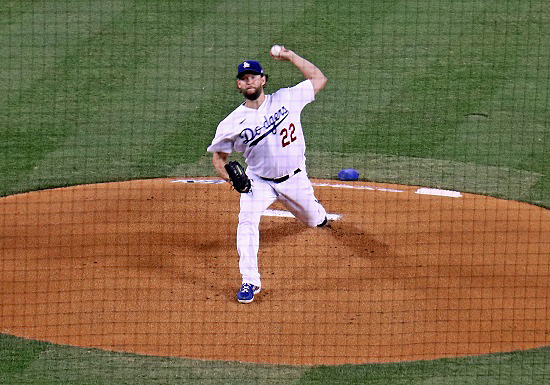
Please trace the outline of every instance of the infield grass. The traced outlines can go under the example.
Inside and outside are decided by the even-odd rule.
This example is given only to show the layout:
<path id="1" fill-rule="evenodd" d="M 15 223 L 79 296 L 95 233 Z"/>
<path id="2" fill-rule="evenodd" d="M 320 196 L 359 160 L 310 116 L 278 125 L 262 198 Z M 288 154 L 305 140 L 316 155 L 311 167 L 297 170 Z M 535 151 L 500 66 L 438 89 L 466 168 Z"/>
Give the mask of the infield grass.
<path id="1" fill-rule="evenodd" d="M 263 3 L 260 8 L 247 1 L 238 8 L 232 0 L 169 1 L 127 0 L 7 1 L 0 3 L 0 195 L 75 184 L 171 176 L 214 176 L 207 149 L 218 122 L 242 100 L 233 87 L 235 67 L 242 59 L 260 59 L 270 75 L 269 91 L 301 81 L 300 73 L 289 64 L 275 62 L 267 56 L 271 43 L 283 43 L 319 66 L 331 80 L 315 102 L 306 108 L 303 118 L 307 137 L 309 174 L 314 177 L 335 178 L 339 169 L 351 167 L 360 170 L 362 180 L 411 184 L 487 194 L 550 207 L 550 3 L 545 0 L 382 0 L 338 2 L 327 0 L 285 0 Z M 458 384 L 543 383 L 549 380 L 550 352 L 546 349 L 518 353 L 404 364 L 306 368 L 248 365 L 146 357 L 62 347 L 4 336 L 0 338 L 0 383 L 50 384 L 59 383 L 78 384 L 137 383 L 266 384 L 453 383 Z"/>
<path id="2" fill-rule="evenodd" d="M 246 58 L 260 58 L 271 77 L 270 90 L 295 83 L 302 76 L 288 64 L 269 60 L 267 50 L 272 42 L 283 42 L 320 66 L 330 79 L 327 87 L 303 113 L 308 142 L 310 174 L 335 178 L 335 168 L 351 165 L 361 170 L 361 179 L 402 183 L 419 183 L 505 197 L 550 206 L 548 167 L 548 94 L 550 87 L 550 51 L 549 6 L 543 1 L 510 0 L 504 8 L 499 1 L 481 0 L 440 2 L 435 0 L 348 2 L 286 0 L 260 8 L 255 18 L 238 11 L 230 1 L 137 1 L 9 2 L 3 6 L 0 45 L 2 142 L 0 170 L 0 194 L 6 194 L 54 186 L 157 176 L 215 175 L 210 164 L 198 164 L 213 136 L 217 123 L 241 101 L 234 89 L 234 64 Z M 410 159 L 424 167 L 407 170 Z M 388 168 L 385 159 L 392 159 L 397 168 Z M 498 182 L 497 186 L 487 186 L 486 179 Z M 434 165 L 434 172 L 424 171 Z"/>
<path id="3" fill-rule="evenodd" d="M 144 356 L 54 345 L 45 342 L 31 341 L 0 334 L 0 384 L 93 384 L 97 385 L 128 384 L 162 384 L 245 385 L 249 384 L 276 385 L 309 385 L 322 384 L 341 385 L 378 384 L 382 385 L 459 384 L 479 384 L 496 385 L 507 384 L 538 385 L 550 380 L 550 348 L 476 357 L 467 357 L 426 361 L 380 364 L 304 367 L 277 365 L 263 365 L 214 361 L 201 361 L 176 358 Z"/>

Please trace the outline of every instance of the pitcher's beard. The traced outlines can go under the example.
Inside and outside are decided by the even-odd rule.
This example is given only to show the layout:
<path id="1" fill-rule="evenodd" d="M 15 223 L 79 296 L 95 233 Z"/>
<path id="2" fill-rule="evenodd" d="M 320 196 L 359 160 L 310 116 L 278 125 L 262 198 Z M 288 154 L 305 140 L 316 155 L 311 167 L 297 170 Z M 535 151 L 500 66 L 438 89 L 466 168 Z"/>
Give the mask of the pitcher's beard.
<path id="1" fill-rule="evenodd" d="M 256 90 L 256 91 L 252 93 L 243 92 L 244 97 L 249 100 L 254 101 L 258 99 L 261 94 L 262 90 L 261 88 L 257 89 Z"/>

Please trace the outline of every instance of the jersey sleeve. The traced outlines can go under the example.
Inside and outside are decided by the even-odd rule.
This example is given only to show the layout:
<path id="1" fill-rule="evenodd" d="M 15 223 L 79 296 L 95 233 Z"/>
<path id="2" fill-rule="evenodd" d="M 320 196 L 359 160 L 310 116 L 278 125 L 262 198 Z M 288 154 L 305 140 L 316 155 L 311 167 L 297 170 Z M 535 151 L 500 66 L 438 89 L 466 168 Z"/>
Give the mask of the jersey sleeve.
<path id="1" fill-rule="evenodd" d="M 211 153 L 220 152 L 229 154 L 233 152 L 234 148 L 234 141 L 231 133 L 223 120 L 218 126 L 215 136 L 211 144 L 206 150 Z"/>
<path id="2" fill-rule="evenodd" d="M 295 103 L 301 107 L 299 108 L 304 108 L 306 105 L 315 100 L 315 93 L 313 85 L 311 80 L 307 79 L 292 87 L 288 88 L 289 93 L 290 97 L 293 101 Z"/>

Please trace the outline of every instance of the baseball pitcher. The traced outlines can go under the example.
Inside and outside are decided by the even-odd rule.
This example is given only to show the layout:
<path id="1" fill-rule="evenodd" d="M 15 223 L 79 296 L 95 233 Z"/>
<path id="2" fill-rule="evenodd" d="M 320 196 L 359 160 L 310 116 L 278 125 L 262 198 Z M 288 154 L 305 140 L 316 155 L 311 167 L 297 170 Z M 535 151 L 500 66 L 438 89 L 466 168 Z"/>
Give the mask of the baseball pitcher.
<path id="1" fill-rule="evenodd" d="M 280 89 L 272 94 L 265 94 L 264 89 L 268 78 L 259 62 L 251 60 L 240 63 L 237 70 L 237 88 L 244 97 L 244 102 L 219 123 L 215 136 L 207 151 L 213 153 L 213 164 L 220 177 L 231 183 L 236 190 L 241 193 L 239 219 L 237 234 L 237 250 L 240 258 L 239 266 L 243 284 L 237 294 L 238 302 L 251 303 L 262 286 L 258 264 L 258 254 L 260 238 L 259 229 L 261 214 L 277 199 L 300 221 L 310 227 L 327 225 L 326 211 L 316 198 L 306 171 L 305 158 L 306 145 L 301 122 L 301 112 L 306 105 L 314 100 L 317 93 L 324 88 L 327 79 L 317 67 L 291 50 L 278 46 L 271 49 L 271 57 L 280 61 L 289 61 L 301 71 L 306 80 L 292 87 Z M 248 166 L 246 172 L 238 162 L 228 162 L 228 157 L 233 151 L 242 152 Z"/>

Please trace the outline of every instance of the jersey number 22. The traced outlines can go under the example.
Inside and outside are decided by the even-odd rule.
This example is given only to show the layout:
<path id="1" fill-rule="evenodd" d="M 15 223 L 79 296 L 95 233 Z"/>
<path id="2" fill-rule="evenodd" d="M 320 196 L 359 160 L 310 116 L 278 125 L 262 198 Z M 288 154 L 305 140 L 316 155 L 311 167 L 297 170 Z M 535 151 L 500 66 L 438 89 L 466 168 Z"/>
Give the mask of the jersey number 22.
<path id="1" fill-rule="evenodd" d="M 291 123 L 287 130 L 287 128 L 283 128 L 280 133 L 282 137 L 282 147 L 286 147 L 287 146 L 292 142 L 294 142 L 297 138 L 295 132 L 295 127 L 293 123 Z"/>

